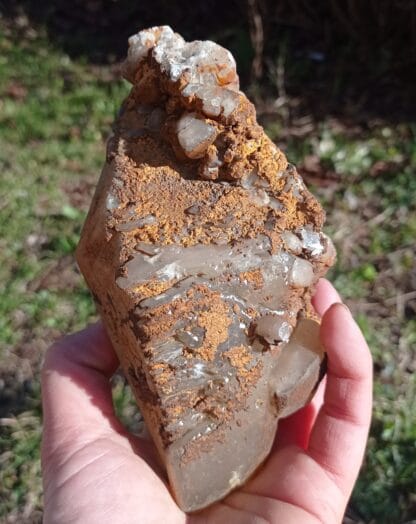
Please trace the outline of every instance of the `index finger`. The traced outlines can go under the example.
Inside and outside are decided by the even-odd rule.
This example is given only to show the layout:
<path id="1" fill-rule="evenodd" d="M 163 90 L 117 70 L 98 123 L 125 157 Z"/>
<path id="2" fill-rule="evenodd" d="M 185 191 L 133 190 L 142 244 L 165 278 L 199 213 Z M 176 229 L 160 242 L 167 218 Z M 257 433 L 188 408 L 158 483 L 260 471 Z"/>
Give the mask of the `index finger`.
<path id="1" fill-rule="evenodd" d="M 334 304 L 327 311 L 322 319 L 321 330 L 321 339 L 328 356 L 327 382 L 323 406 L 319 413 L 309 441 L 308 454 L 315 459 L 340 488 L 344 495 L 349 496 L 359 471 L 363 457 L 371 418 L 372 400 L 372 361 L 370 352 L 363 336 L 347 308 L 341 304 Z"/>

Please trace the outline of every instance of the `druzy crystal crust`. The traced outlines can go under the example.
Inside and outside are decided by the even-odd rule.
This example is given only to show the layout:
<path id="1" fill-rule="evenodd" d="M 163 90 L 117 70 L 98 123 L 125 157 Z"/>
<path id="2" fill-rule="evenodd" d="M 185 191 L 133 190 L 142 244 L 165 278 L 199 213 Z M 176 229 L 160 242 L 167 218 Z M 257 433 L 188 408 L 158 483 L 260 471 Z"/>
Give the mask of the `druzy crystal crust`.
<path id="1" fill-rule="evenodd" d="M 234 59 L 228 51 L 212 42 L 187 42 L 167 26 L 143 30 L 129 39 L 129 52 L 123 71 L 133 88 L 123 104 L 107 146 L 107 158 L 83 231 L 77 254 L 79 265 L 88 283 L 166 470 L 176 502 L 186 511 L 198 510 L 225 496 L 231 490 L 245 482 L 268 455 L 275 436 L 278 419 L 292 413 L 308 401 L 322 374 L 323 352 L 319 344 L 319 328 L 310 300 L 316 282 L 334 261 L 335 253 L 331 242 L 321 231 L 325 214 L 285 155 L 270 141 L 257 123 L 254 107 L 240 90 Z"/>

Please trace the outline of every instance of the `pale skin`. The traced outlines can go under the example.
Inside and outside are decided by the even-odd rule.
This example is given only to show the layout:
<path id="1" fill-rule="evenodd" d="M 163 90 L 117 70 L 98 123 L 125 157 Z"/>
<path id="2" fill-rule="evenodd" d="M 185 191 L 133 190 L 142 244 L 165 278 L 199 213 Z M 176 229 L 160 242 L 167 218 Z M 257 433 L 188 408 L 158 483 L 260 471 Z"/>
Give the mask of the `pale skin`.
<path id="1" fill-rule="evenodd" d="M 149 440 L 129 434 L 116 417 L 113 408 L 109 381 L 119 364 L 104 329 L 98 324 L 58 342 L 47 353 L 42 378 L 44 425 L 42 455 L 44 494 L 44 523 L 121 524 L 140 523 L 237 524 L 335 524 L 340 523 L 362 462 L 370 423 L 372 399 L 372 366 L 371 355 L 361 332 L 335 290 L 326 280 L 320 280 L 314 300 L 315 309 L 322 317 L 320 336 L 328 355 L 328 374 L 311 403 L 296 414 L 280 423 L 275 445 L 268 459 L 252 480 L 220 502 L 197 514 L 187 515 L 180 510 L 169 491 L 153 446 Z"/>

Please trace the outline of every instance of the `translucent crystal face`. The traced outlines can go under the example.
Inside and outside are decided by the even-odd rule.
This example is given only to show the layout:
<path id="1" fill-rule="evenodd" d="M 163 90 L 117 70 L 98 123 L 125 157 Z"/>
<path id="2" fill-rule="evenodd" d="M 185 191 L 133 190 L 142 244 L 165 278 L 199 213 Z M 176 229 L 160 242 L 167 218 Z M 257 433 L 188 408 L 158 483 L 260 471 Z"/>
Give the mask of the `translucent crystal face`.
<path id="1" fill-rule="evenodd" d="M 206 150 L 214 141 L 217 135 L 217 132 L 215 127 L 206 123 L 194 113 L 184 113 L 177 123 L 177 138 L 185 154 L 190 158 L 198 158 L 204 156 Z"/>
<path id="2" fill-rule="evenodd" d="M 322 233 L 323 212 L 296 171 L 256 123 L 254 108 L 239 89 L 234 60 L 228 51 L 211 42 L 187 42 L 166 25 L 139 32 L 131 38 L 124 73 L 134 86 L 121 111 L 108 144 L 107 159 L 78 249 L 78 261 L 94 296 L 144 417 L 166 467 L 172 488 L 180 507 L 187 511 L 197 510 L 225 496 L 232 489 L 244 482 L 266 457 L 274 440 L 278 417 L 286 416 L 305 404 L 319 379 L 323 356 L 310 300 L 314 284 L 333 262 L 335 254 L 331 241 Z"/>

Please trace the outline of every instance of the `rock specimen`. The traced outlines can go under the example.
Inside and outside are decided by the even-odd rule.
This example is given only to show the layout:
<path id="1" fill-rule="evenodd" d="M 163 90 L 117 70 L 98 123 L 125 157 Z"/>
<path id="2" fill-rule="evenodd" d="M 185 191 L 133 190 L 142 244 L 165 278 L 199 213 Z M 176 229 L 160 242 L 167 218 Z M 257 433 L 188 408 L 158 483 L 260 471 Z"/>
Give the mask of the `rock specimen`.
<path id="1" fill-rule="evenodd" d="M 310 397 L 321 375 L 323 354 L 318 341 L 318 327 L 310 301 L 314 285 L 333 262 L 335 254 L 331 241 L 320 231 L 325 217 L 319 204 L 306 188 L 299 174 L 256 122 L 255 108 L 240 90 L 234 59 L 229 52 L 211 41 L 186 42 L 167 26 L 144 30 L 131 37 L 123 74 L 134 86 L 122 106 L 107 146 L 107 158 L 84 229 L 77 257 L 167 471 L 174 496 L 185 512 L 200 509 L 225 496 L 230 490 L 242 484 L 265 459 L 274 440 L 278 419 L 300 408 Z"/>

